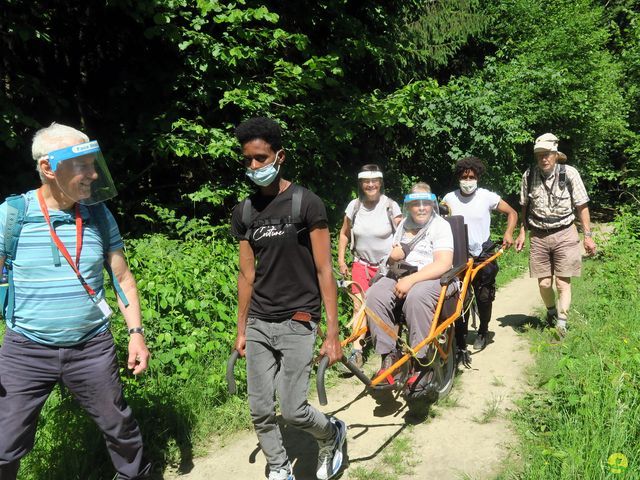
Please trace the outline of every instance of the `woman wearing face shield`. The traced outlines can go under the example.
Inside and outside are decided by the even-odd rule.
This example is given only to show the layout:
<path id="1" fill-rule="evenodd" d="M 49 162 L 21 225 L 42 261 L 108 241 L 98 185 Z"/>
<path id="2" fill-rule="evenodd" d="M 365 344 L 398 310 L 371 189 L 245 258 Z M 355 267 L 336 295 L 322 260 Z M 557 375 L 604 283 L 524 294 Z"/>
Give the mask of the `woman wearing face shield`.
<path id="1" fill-rule="evenodd" d="M 451 215 L 462 215 L 468 231 L 469 254 L 478 260 L 483 251 L 483 244 L 489 240 L 490 234 L 491 212 L 495 210 L 507 216 L 507 225 L 504 232 L 502 246 L 508 249 L 513 243 L 513 232 L 517 222 L 517 212 L 496 193 L 482 188 L 478 188 L 478 182 L 485 170 L 482 161 L 476 157 L 466 157 L 456 163 L 455 172 L 460 188 L 444 196 L 443 201 L 447 206 Z M 487 344 L 488 325 L 491 317 L 492 305 L 495 295 L 495 279 L 498 272 L 498 264 L 494 261 L 479 271 L 472 284 L 476 300 L 480 322 L 476 339 L 473 346 L 475 350 L 482 350 Z M 467 310 L 456 326 L 456 341 L 460 359 L 468 354 L 466 348 L 466 336 L 468 329 L 468 320 L 469 314 Z"/>
<path id="2" fill-rule="evenodd" d="M 452 267 L 454 243 L 451 228 L 447 221 L 439 216 L 436 198 L 431 192 L 428 184 L 419 183 L 414 185 L 404 201 L 405 218 L 398 226 L 393 245 L 388 258 L 388 272 L 369 288 L 366 297 L 367 306 L 388 326 L 395 328 L 394 310 L 400 302 L 407 326 L 410 346 L 416 345 L 427 337 L 439 298 L 441 288 L 439 278 Z M 382 356 L 381 371 L 389 368 L 401 355 L 396 349 L 395 341 L 369 316 L 369 326 L 375 346 L 375 351 Z M 408 384 L 416 390 L 423 390 L 427 396 L 435 391 L 430 376 L 425 374 L 427 369 L 420 364 L 427 354 L 426 349 L 417 352 L 418 360 Z M 457 284 L 451 284 L 447 295 L 453 295 L 458 288 Z"/>
<path id="3" fill-rule="evenodd" d="M 345 261 L 346 248 L 350 241 L 353 258 L 353 262 L 351 266 L 351 277 L 362 289 L 352 284 L 352 292 L 356 294 L 366 292 L 372 279 L 377 273 L 380 263 L 384 259 L 391 249 L 393 236 L 402 217 L 399 205 L 382 193 L 383 187 L 383 173 L 377 165 L 373 164 L 363 165 L 358 175 L 359 193 L 359 198 L 352 200 L 345 209 L 345 214 L 339 237 L 338 254 L 338 262 L 341 275 L 345 276 L 349 274 L 349 268 Z M 364 361 L 362 352 L 364 335 L 354 342 L 352 351 L 348 359 L 357 366 L 362 367 Z M 359 311 L 361 306 L 359 302 L 354 300 L 354 316 Z"/>

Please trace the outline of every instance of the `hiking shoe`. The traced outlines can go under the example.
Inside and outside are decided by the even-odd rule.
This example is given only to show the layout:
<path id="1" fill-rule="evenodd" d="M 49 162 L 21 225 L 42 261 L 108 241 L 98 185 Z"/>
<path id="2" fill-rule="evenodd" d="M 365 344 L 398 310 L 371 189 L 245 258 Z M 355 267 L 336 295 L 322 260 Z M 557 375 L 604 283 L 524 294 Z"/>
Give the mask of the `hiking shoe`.
<path id="1" fill-rule="evenodd" d="M 334 425 L 336 432 L 333 438 L 325 441 L 318 441 L 319 452 L 316 476 L 318 480 L 327 480 L 334 477 L 341 470 L 343 459 L 343 447 L 346 437 L 346 424 L 342 421 L 334 417 L 330 417 L 329 420 Z"/>
<path id="2" fill-rule="evenodd" d="M 348 361 L 350 362 L 358 368 L 360 369 L 363 367 L 364 363 L 364 359 L 362 350 L 354 349 L 353 349 L 349 355 L 348 357 Z"/>
<path id="3" fill-rule="evenodd" d="M 275 471 L 270 471 L 269 475 L 268 480 L 295 480 L 295 476 L 293 474 L 291 470 L 291 464 L 289 463 L 286 468 L 279 469 Z"/>
<path id="4" fill-rule="evenodd" d="M 474 350 L 481 350 L 485 348 L 487 343 L 487 335 L 486 333 L 484 334 L 478 334 L 474 342 L 473 346 Z"/>
<path id="5" fill-rule="evenodd" d="M 435 373 L 433 369 L 434 368 L 418 366 L 406 383 L 405 394 L 406 398 L 410 400 L 423 400 L 430 403 L 435 402 L 438 398 L 438 391 L 435 382 Z"/>
<path id="6" fill-rule="evenodd" d="M 456 358 L 457 366 L 459 367 L 461 363 L 465 368 L 471 368 L 471 362 L 472 360 L 471 355 L 467 348 L 466 347 L 463 349 L 458 349 L 456 353 Z"/>
<path id="7" fill-rule="evenodd" d="M 393 350 L 393 351 L 383 356 L 380 369 L 379 369 L 374 378 L 378 376 L 383 372 L 389 369 L 392 365 L 398 361 L 401 355 L 398 350 Z M 398 369 L 394 375 L 388 374 L 385 380 L 379 384 L 384 386 L 385 382 L 388 385 L 394 385 L 400 377 L 400 369 Z"/>

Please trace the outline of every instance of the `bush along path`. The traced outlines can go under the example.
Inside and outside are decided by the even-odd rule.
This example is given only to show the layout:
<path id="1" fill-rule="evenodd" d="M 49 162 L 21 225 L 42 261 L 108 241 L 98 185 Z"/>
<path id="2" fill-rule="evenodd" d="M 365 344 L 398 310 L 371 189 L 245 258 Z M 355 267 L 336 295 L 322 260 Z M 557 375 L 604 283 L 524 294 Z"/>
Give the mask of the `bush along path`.
<path id="1" fill-rule="evenodd" d="M 391 397 L 377 400 L 363 392 L 363 385 L 353 378 L 339 378 L 328 392 L 329 404 L 321 409 L 344 420 L 348 426 L 348 467 L 340 478 L 347 479 L 427 478 L 448 479 L 471 478 L 491 478 L 504 468 L 504 461 L 514 455 L 506 447 L 516 441 L 509 422 L 509 412 L 526 387 L 525 368 L 532 363 L 528 341 L 519 334 L 524 325 L 538 322 L 533 312 L 541 306 L 536 282 L 527 275 L 516 279 L 498 291 L 490 329 L 490 341 L 484 350 L 473 355 L 472 368 L 459 371 L 454 387 L 449 397 L 431 408 L 426 418 L 418 422 L 407 415 L 404 402 Z M 223 478 L 254 479 L 265 478 L 265 460 L 258 446 L 255 435 L 251 430 L 217 443 L 207 456 L 195 460 L 192 470 L 181 475 L 167 473 L 165 478 L 204 479 Z M 285 445 L 292 461 L 296 461 L 294 471 L 298 480 L 315 480 L 316 444 L 312 437 L 293 428 L 284 427 Z M 367 363 L 372 371 L 378 367 L 379 358 L 372 354 Z M 472 344 L 476 333 L 470 332 L 468 340 Z M 317 400 L 313 394 L 310 401 L 317 405 Z"/>

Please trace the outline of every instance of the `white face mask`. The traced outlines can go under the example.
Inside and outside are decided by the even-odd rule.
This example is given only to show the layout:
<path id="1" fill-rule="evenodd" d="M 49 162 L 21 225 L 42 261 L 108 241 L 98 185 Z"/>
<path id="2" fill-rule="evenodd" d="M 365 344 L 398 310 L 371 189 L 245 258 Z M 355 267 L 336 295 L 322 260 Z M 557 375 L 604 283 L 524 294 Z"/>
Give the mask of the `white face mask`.
<path id="1" fill-rule="evenodd" d="M 469 195 L 473 193 L 477 188 L 477 180 L 460 180 L 459 185 L 460 185 L 460 189 L 463 194 Z"/>

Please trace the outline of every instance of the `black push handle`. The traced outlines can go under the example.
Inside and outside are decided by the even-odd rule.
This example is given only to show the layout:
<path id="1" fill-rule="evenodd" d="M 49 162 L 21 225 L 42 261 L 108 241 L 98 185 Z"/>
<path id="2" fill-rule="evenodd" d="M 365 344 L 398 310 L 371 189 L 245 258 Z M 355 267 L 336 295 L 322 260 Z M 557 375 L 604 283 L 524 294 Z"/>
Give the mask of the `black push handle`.
<path id="1" fill-rule="evenodd" d="M 318 398 L 321 406 L 327 406 L 327 400 L 325 385 L 325 373 L 329 363 L 329 359 L 325 354 L 320 360 L 317 371 L 317 376 L 316 381 Z"/>
<path id="2" fill-rule="evenodd" d="M 329 360 L 328 356 L 323 356 L 320 361 L 318 366 L 316 382 L 319 402 L 321 406 L 327 406 L 327 399 L 325 385 L 325 373 L 328 366 Z M 371 383 L 371 379 L 366 374 L 343 355 L 341 361 L 345 367 L 355 375 L 362 383 L 368 387 Z"/>
<path id="3" fill-rule="evenodd" d="M 228 385 L 228 391 L 230 395 L 235 395 L 237 391 L 237 388 L 234 375 L 234 367 L 236 362 L 240 355 L 238 351 L 234 349 L 229 358 L 227 364 L 226 374 L 226 378 Z"/>

